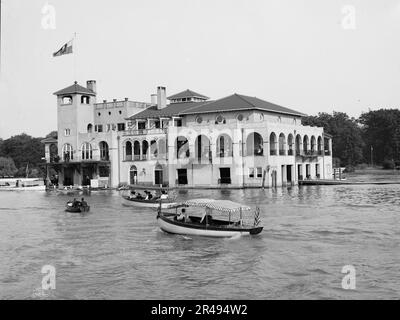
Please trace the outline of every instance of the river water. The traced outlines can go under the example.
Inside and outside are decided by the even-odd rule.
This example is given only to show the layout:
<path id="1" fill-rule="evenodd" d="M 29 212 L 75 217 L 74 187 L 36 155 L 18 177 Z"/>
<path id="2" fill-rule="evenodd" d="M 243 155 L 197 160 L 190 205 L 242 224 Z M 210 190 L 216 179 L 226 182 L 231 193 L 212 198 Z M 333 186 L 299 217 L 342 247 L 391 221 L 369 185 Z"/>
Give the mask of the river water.
<path id="1" fill-rule="evenodd" d="M 261 208 L 261 216 L 264 229 L 261 235 L 253 237 L 245 236 L 232 239 L 216 239 L 170 235 L 162 232 L 157 226 L 155 212 L 150 209 L 138 209 L 121 206 L 119 192 L 94 192 L 85 198 L 91 206 L 91 212 L 83 215 L 64 212 L 64 205 L 71 196 L 40 192 L 0 192 L 0 299 L 398 299 L 400 295 L 400 185 L 344 186 L 314 186 L 259 190 L 192 190 L 179 192 L 179 198 L 208 197 L 233 200 Z M 356 269 L 356 290 L 342 289 L 342 267 L 350 264 Z M 53 265 L 56 271 L 56 290 L 42 290 L 43 265 Z"/>

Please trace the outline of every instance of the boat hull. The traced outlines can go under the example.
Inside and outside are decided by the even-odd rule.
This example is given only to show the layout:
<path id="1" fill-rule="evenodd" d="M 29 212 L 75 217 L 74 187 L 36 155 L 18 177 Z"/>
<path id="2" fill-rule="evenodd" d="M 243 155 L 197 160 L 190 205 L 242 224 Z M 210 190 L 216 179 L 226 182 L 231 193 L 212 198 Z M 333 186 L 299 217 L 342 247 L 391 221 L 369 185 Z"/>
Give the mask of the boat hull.
<path id="1" fill-rule="evenodd" d="M 138 200 L 140 201 L 134 200 L 129 200 L 123 197 L 122 200 L 122 204 L 126 206 L 140 207 L 145 208 L 152 208 L 156 209 L 160 207 L 160 206 L 159 202 L 149 202 L 145 200 Z M 174 207 L 178 204 L 177 203 L 171 202 L 164 202 L 160 205 L 162 209 L 166 209 Z"/>
<path id="2" fill-rule="evenodd" d="M 221 238 L 225 238 L 234 237 L 240 235 L 253 235 L 258 234 L 262 231 L 263 227 L 242 228 L 238 227 L 227 227 L 223 228 L 211 227 L 207 227 L 199 225 L 191 225 L 174 221 L 161 215 L 157 217 L 158 224 L 161 230 L 168 233 L 184 235 L 203 236 Z"/>
<path id="3" fill-rule="evenodd" d="M 0 187 L 0 191 L 45 191 L 46 189 L 47 188 L 43 185 L 44 186 L 40 186 L 22 187 Z"/>

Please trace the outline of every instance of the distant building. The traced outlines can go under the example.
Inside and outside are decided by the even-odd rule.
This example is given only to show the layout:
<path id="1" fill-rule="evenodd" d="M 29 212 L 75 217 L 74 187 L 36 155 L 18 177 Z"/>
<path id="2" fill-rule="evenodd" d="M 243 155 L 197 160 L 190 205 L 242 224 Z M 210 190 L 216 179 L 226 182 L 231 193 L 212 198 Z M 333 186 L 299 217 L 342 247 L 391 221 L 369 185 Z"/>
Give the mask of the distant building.
<path id="1" fill-rule="evenodd" d="M 321 128 L 301 125 L 302 113 L 253 97 L 237 94 L 213 101 L 201 94 L 189 90 L 167 97 L 165 87 L 157 87 L 157 94 L 151 95 L 151 103 L 135 102 L 128 100 L 96 103 L 96 81 L 88 81 L 86 88 L 76 84 L 55 93 L 58 103 L 58 161 L 54 161 L 50 150 L 54 140 L 50 139 L 44 140 L 47 162 L 59 172 L 59 184 L 67 185 L 117 186 L 121 184 L 138 184 L 163 186 L 212 187 L 224 186 L 241 187 L 271 187 L 297 184 L 301 179 L 332 179 L 332 138 Z"/>

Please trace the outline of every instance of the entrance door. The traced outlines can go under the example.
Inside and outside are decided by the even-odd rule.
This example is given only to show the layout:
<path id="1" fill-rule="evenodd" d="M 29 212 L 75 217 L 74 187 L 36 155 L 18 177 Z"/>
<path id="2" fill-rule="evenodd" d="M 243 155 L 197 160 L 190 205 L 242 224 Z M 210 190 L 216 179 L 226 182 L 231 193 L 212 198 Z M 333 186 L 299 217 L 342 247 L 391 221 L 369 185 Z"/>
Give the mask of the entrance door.
<path id="1" fill-rule="evenodd" d="M 187 173 L 187 169 L 177 169 L 178 177 L 178 184 L 181 185 L 186 185 L 188 184 Z"/>
<path id="2" fill-rule="evenodd" d="M 72 186 L 74 183 L 74 178 L 73 180 L 74 173 L 74 169 L 72 168 L 65 168 L 64 171 L 64 178 L 63 185 L 66 186 Z"/>
<path id="3" fill-rule="evenodd" d="M 84 167 L 82 170 L 82 185 L 85 186 L 90 186 L 90 181 L 93 177 L 93 171 L 94 171 L 92 167 Z"/>
<path id="4" fill-rule="evenodd" d="M 231 179 L 230 168 L 220 168 L 220 183 L 223 184 L 231 184 Z"/>
<path id="5" fill-rule="evenodd" d="M 292 183 L 292 167 L 294 166 L 290 165 L 287 165 L 286 169 L 287 183 L 291 185 Z"/>
<path id="6" fill-rule="evenodd" d="M 304 177 L 303 176 L 302 169 L 302 165 L 300 163 L 298 166 L 298 171 L 297 169 L 298 174 L 298 178 L 299 182 L 301 179 L 302 181 Z"/>
<path id="7" fill-rule="evenodd" d="M 155 172 L 155 185 L 162 185 L 163 183 L 163 173 L 162 169 L 156 169 Z"/>
<path id="8" fill-rule="evenodd" d="M 307 179 L 311 178 L 311 174 L 310 170 L 311 172 L 310 168 L 310 164 L 306 164 L 306 179 Z"/>
<path id="9" fill-rule="evenodd" d="M 278 187 L 277 186 L 277 171 L 275 170 L 273 170 L 271 174 L 272 186 L 274 188 Z"/>

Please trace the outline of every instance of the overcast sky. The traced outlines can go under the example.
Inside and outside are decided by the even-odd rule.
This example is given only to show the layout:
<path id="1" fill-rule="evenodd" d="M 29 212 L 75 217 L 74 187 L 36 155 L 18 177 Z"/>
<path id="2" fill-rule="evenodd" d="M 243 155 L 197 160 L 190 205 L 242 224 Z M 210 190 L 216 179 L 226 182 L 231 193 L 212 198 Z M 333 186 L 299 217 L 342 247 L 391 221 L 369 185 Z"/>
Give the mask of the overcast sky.
<path id="1" fill-rule="evenodd" d="M 400 0 L 328 0 L 138 0 L 48 0 L 2 0 L 2 49 L 0 91 L 0 137 L 5 138 L 23 132 L 36 136 L 43 136 L 57 128 L 56 99 L 52 93 L 72 84 L 75 79 L 84 86 L 88 78 L 98 81 L 98 101 L 128 98 L 139 101 L 148 101 L 158 85 L 166 86 L 168 96 L 188 88 L 215 99 L 236 93 L 254 96 L 312 115 L 322 112 L 342 111 L 356 117 L 369 109 L 400 107 Z M 74 54 L 53 58 L 52 54 L 73 37 L 74 32 L 78 33 Z M 53 6 L 55 10 L 55 26 L 49 18 Z"/>

